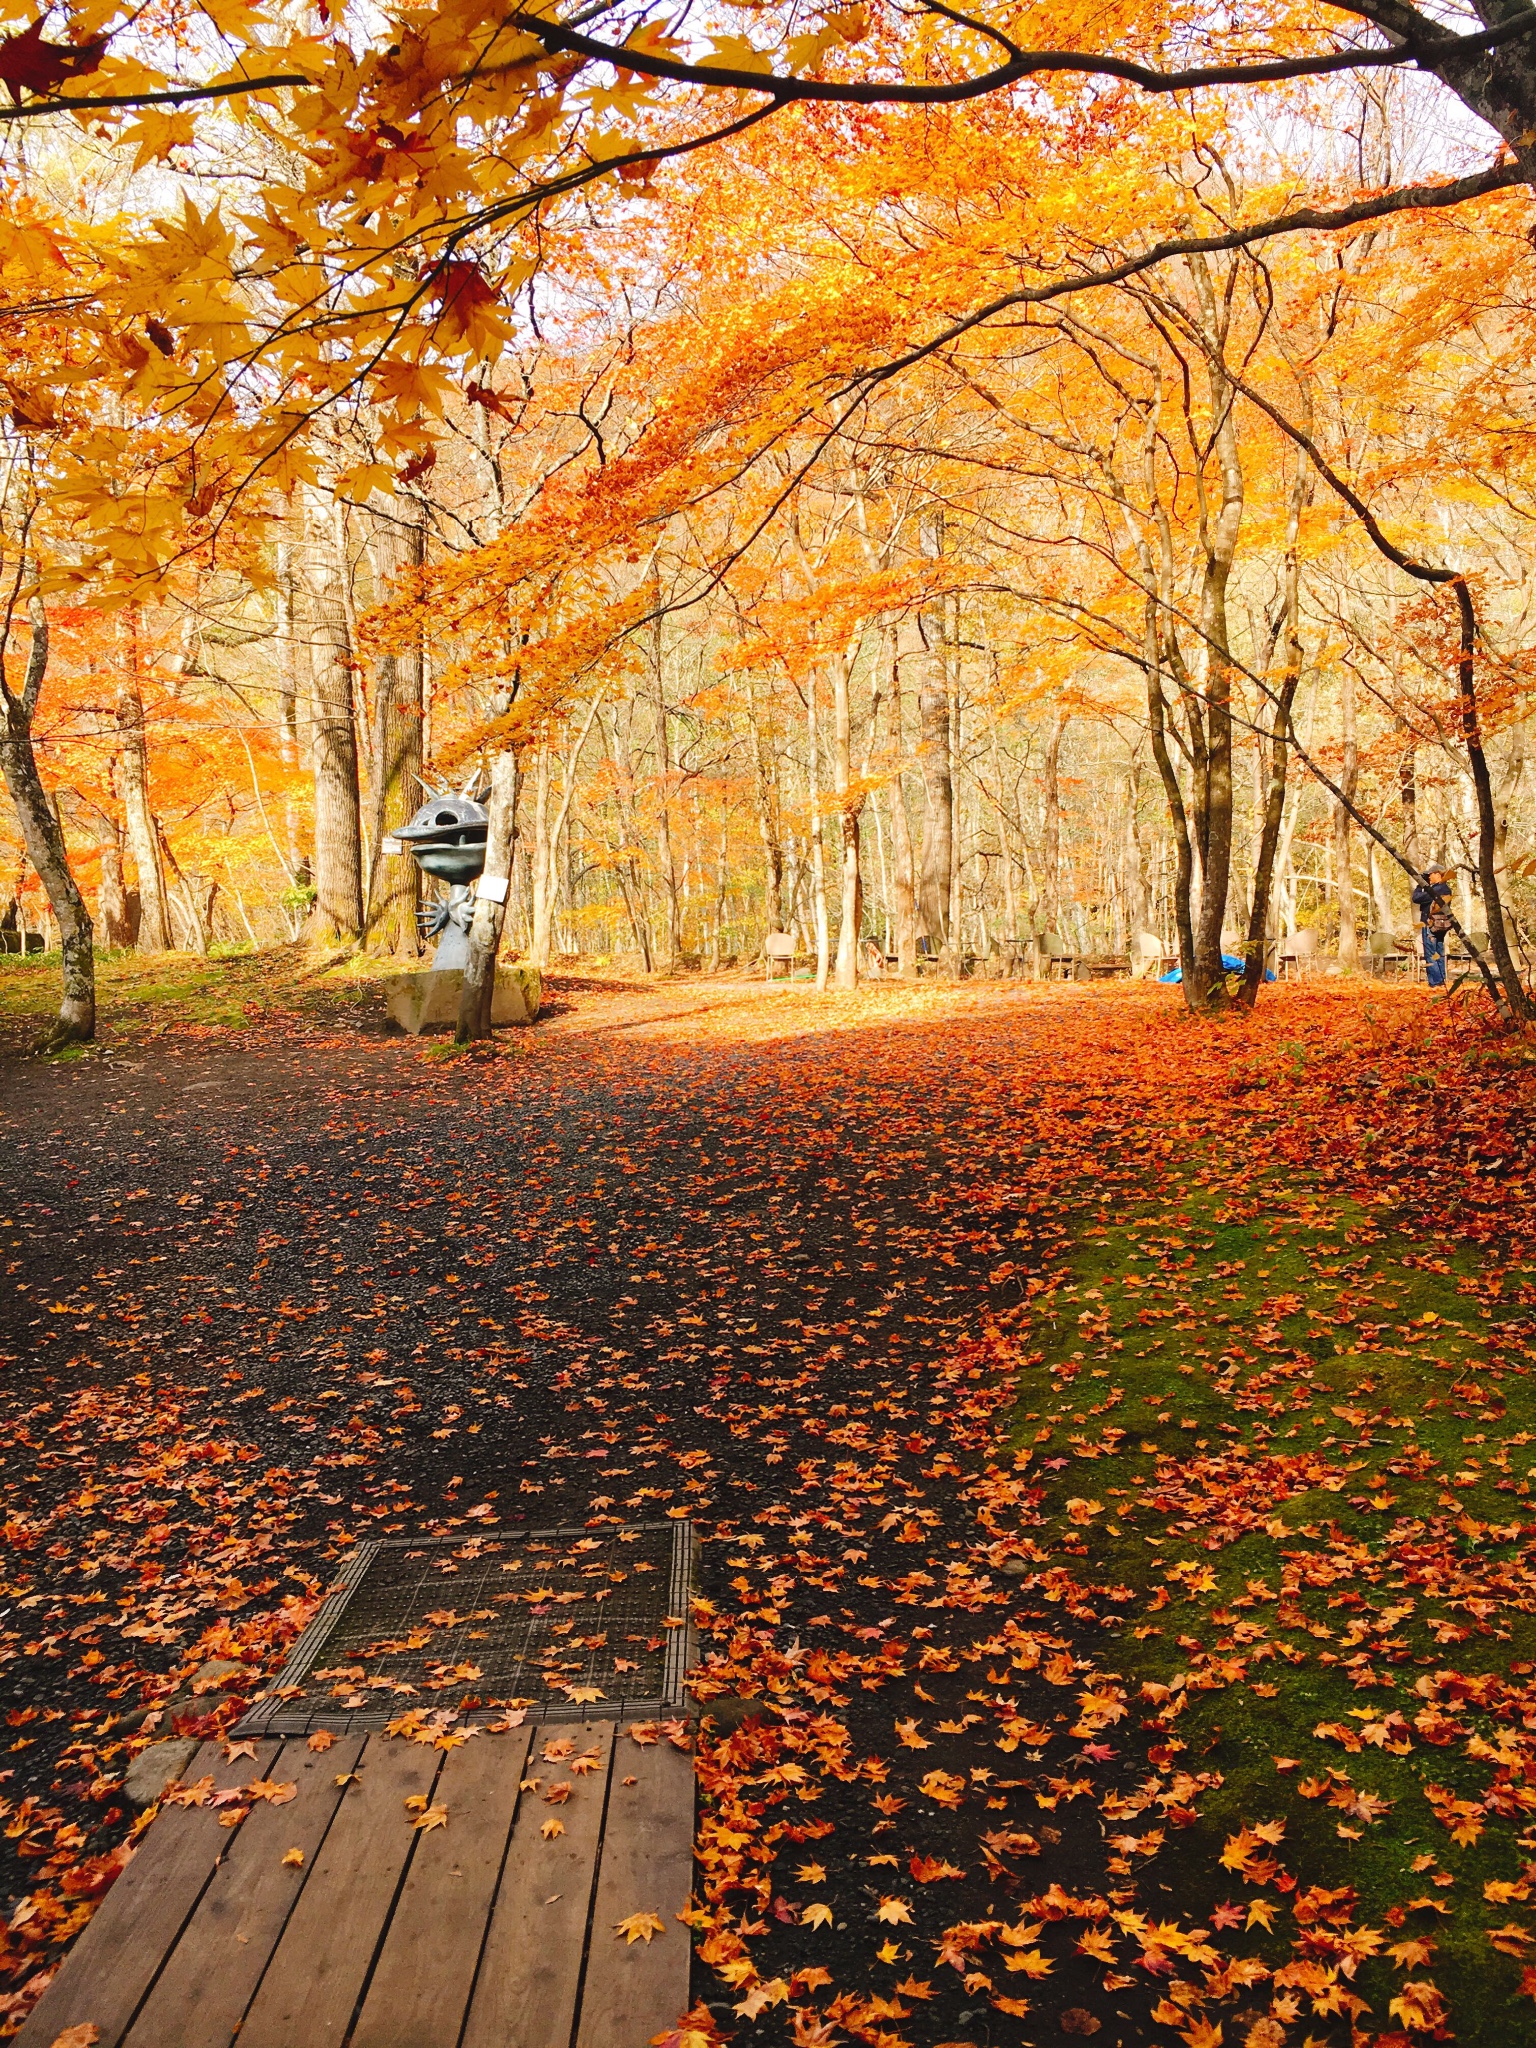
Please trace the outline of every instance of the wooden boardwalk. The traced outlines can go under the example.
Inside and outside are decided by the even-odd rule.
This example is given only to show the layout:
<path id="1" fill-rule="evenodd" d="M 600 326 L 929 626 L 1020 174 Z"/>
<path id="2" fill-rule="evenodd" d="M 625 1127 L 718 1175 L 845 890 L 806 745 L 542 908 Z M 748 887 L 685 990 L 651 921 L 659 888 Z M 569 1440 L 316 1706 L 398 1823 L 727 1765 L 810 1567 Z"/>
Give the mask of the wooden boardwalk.
<path id="1" fill-rule="evenodd" d="M 375 2048 L 643 2048 L 688 2005 L 689 1933 L 675 1918 L 691 1888 L 692 1760 L 666 1743 L 640 1745 L 607 1720 L 481 1735 L 450 1751 L 379 1735 L 345 1734 L 318 1752 L 303 1739 L 258 1741 L 254 1756 L 225 1761 L 222 1744 L 205 1745 L 183 1777 L 189 1787 L 210 1776 L 209 1804 L 165 1805 L 19 2036 L 20 2048 L 49 2048 L 69 2028 L 93 2024 L 100 2048 Z M 216 1806 L 211 1796 L 261 1784 L 295 1790 Z M 617 1929 L 633 1915 L 654 1915 L 664 1930 L 630 1941 Z M 224 1818 L 248 1804 L 247 1817 L 231 1830 Z"/>

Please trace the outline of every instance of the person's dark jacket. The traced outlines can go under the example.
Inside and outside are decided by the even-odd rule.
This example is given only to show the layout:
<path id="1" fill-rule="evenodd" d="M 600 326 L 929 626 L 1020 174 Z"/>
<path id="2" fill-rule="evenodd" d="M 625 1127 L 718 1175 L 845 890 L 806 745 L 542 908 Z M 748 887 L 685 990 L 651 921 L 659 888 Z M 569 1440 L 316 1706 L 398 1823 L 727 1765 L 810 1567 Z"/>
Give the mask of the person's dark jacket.
<path id="1" fill-rule="evenodd" d="M 1450 909 L 1451 887 L 1447 881 L 1432 883 L 1426 878 L 1413 889 L 1411 901 L 1419 913 L 1420 921 L 1432 931 L 1442 933 L 1451 929 L 1451 913 Z"/>

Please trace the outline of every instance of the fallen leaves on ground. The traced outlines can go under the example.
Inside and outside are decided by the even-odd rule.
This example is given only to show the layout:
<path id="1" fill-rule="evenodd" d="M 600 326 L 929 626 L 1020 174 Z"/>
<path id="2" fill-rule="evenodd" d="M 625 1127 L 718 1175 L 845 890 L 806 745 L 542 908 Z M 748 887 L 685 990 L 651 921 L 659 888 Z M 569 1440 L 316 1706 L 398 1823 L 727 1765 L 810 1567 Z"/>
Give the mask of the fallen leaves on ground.
<path id="1" fill-rule="evenodd" d="M 300 1093 L 305 1121 L 257 1096 L 240 1124 L 146 1110 L 141 1082 L 113 1075 L 68 1155 L 82 1212 L 15 1358 L 6 1455 L 11 1659 L 26 1672 L 4 1820 L 22 1891 L 6 1936 L 11 2026 L 121 1865 L 125 1754 L 168 1727 L 126 1724 L 219 1654 L 239 1680 L 173 1711 L 175 1728 L 217 1734 L 264 1683 L 359 1535 L 434 1532 L 474 1545 L 494 1520 L 571 1525 L 687 1513 L 703 1541 L 695 1701 L 761 1700 L 761 1714 L 699 1736 L 699 1891 L 690 1917 L 707 1997 L 671 2039 L 935 2044 L 1086 2018 L 1203 2043 L 1518 2034 L 1536 1982 L 1524 1914 L 1536 1874 L 1536 1583 L 1529 1570 L 1533 1342 L 1532 1069 L 1524 1049 L 1403 991 L 1286 990 L 1253 1019 L 1196 1027 L 1153 992 L 923 990 L 777 1004 L 722 994 L 671 1026 L 651 998 L 589 997 L 517 1059 L 445 1074 L 392 1045 L 254 1043 L 241 1067 Z M 448 1575 L 421 1622 L 437 1701 L 390 1700 L 400 1737 L 452 1744 L 467 1716 L 526 1712 L 476 1696 L 475 1627 Z M 41 1114 L 6 1170 L 12 1213 L 36 1221 L 63 1159 Z M 366 1659 L 327 1678 L 343 1700 L 369 1688 Z M 594 1683 L 568 1660 L 549 1675 L 561 1700 Z"/>

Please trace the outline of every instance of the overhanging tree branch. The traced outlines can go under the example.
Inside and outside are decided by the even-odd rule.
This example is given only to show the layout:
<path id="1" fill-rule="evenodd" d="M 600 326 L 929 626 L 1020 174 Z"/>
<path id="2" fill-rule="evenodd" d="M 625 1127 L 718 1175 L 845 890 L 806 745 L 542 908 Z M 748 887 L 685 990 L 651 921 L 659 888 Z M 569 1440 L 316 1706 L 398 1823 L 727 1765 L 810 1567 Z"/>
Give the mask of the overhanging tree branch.
<path id="1" fill-rule="evenodd" d="M 539 39 L 548 50 L 580 56 L 654 79 L 765 94 L 780 104 L 802 101 L 864 105 L 944 105 L 983 97 L 1030 77 L 1062 73 L 1118 79 L 1152 93 L 1170 93 L 1211 86 L 1259 84 L 1335 74 L 1349 70 L 1417 64 L 1433 68 L 1536 32 L 1536 11 L 1526 10 L 1514 19 L 1466 36 L 1436 36 L 1428 20 L 1402 42 L 1247 64 L 1205 65 L 1170 71 L 1090 51 L 1022 49 L 989 24 L 984 32 L 1013 51 L 1008 61 L 974 77 L 929 86 L 896 81 L 829 81 L 676 59 L 626 45 L 612 45 L 531 13 L 518 13 L 510 24 Z"/>
<path id="2" fill-rule="evenodd" d="M 1244 227 L 1209 235 L 1171 238 L 1100 271 L 1085 272 L 1044 285 L 1021 287 L 990 302 L 900 356 L 863 374 L 846 388 L 871 388 L 896 376 L 1015 307 L 1044 304 L 1068 296 L 1121 283 L 1170 259 L 1192 255 L 1228 253 L 1296 232 L 1332 232 L 1406 212 L 1452 207 L 1525 182 L 1525 174 L 1518 163 L 1508 160 L 1456 180 L 1400 188 L 1336 208 L 1305 207 Z"/>

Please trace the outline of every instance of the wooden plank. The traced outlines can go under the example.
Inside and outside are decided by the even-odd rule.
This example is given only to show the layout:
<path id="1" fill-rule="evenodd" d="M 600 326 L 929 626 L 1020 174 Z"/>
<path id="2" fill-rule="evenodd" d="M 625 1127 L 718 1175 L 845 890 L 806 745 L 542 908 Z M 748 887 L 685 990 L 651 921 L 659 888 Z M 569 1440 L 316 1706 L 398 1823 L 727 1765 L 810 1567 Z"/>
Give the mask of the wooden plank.
<path id="1" fill-rule="evenodd" d="M 242 2048 L 341 2048 L 366 1983 L 405 1868 L 417 1838 L 405 1799 L 430 1794 L 443 1754 L 430 1745 L 373 1736 L 362 1752 L 356 1781 L 349 1786 L 275 1950 L 238 2036 Z"/>
<path id="2" fill-rule="evenodd" d="M 194 1909 L 220 1856 L 233 1845 L 230 1831 L 221 1827 L 216 1809 L 171 1807 L 161 1810 L 17 2038 L 17 2048 L 48 2048 L 68 2028 L 90 2024 L 99 2029 L 97 2048 L 116 2048 Z M 255 1758 L 225 1762 L 219 1743 L 203 1744 L 183 1775 L 187 1784 L 211 1774 L 219 1791 L 266 1776 L 280 1746 L 270 1741 L 258 1745 Z"/>
<path id="3" fill-rule="evenodd" d="M 433 1803 L 448 1808 L 447 1826 L 422 1832 L 387 1932 L 350 2048 L 456 2048 L 508 1847 L 530 1738 L 527 1729 L 510 1734 L 479 1736 L 448 1755 L 433 1792 Z"/>
<path id="4" fill-rule="evenodd" d="M 692 1758 L 667 1743 L 643 1747 L 621 1738 L 613 1766 L 575 2048 L 645 2048 L 654 2036 L 672 2026 L 688 2007 L 691 1949 L 689 1932 L 675 1917 L 687 1904 L 692 1881 L 694 1778 Z M 656 1915 L 665 1931 L 631 1942 L 617 1932 L 618 1923 L 637 1913 Z"/>
<path id="5" fill-rule="evenodd" d="M 352 1770 L 362 1750 L 364 1737 L 340 1737 L 328 1751 L 312 1752 L 303 1738 L 287 1741 L 270 1774 L 277 1782 L 297 1784 L 296 1797 L 280 1806 L 259 1803 L 240 1827 L 127 2036 L 126 2048 L 228 2048 L 309 1874 L 344 1793 L 335 1778 Z M 302 1851 L 302 1867 L 283 1863 L 292 1848 Z"/>
<path id="6" fill-rule="evenodd" d="M 547 1727 L 537 1731 L 526 1776 L 540 1785 L 520 1800 L 463 2036 L 463 2048 L 570 2048 L 613 1742 L 611 1723 Z M 545 1749 L 573 1738 L 577 1755 L 596 1749 L 601 1761 L 593 1772 L 575 1778 L 544 1758 Z M 564 1804 L 550 1805 L 544 1795 L 558 1782 L 572 1782 L 575 1790 Z M 563 1821 L 564 1833 L 545 1840 L 541 1826 L 552 1817 Z"/>

